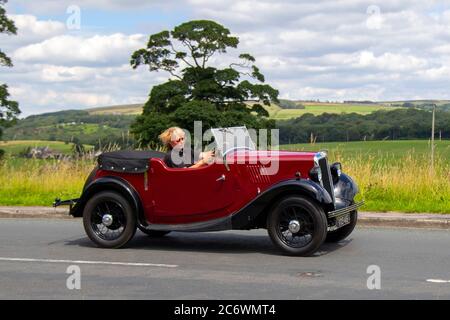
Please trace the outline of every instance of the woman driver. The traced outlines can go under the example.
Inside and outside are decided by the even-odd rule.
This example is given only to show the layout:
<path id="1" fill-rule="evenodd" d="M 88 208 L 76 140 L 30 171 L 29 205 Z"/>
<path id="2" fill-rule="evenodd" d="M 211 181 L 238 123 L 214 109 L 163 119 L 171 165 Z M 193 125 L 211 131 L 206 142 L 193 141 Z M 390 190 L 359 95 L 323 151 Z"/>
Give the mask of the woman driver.
<path id="1" fill-rule="evenodd" d="M 185 139 L 185 132 L 181 128 L 177 127 L 170 127 L 160 134 L 159 138 L 163 144 L 170 150 L 164 157 L 164 161 L 168 167 L 175 168 L 197 168 L 206 165 L 212 161 L 214 157 L 214 151 L 202 152 L 198 154 L 194 154 L 194 151 L 192 149 L 184 147 Z M 198 161 L 193 163 L 194 159 L 199 159 Z"/>

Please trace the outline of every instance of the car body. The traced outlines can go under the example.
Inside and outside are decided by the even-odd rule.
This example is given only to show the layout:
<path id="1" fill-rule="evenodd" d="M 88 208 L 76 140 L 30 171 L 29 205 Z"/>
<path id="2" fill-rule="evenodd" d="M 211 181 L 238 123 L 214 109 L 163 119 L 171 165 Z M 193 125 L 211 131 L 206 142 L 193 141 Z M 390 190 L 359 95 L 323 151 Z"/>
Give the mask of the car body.
<path id="1" fill-rule="evenodd" d="M 75 217 L 83 217 L 86 233 L 99 247 L 122 247 L 133 237 L 137 228 L 151 236 L 162 236 L 172 231 L 194 232 L 267 228 L 274 243 L 287 254 L 298 255 L 312 255 L 324 241 L 339 241 L 351 233 L 357 221 L 357 209 L 362 203 L 355 203 L 354 197 L 358 192 L 358 187 L 352 179 L 341 171 L 341 164 L 329 165 L 326 152 L 258 151 L 248 147 L 234 147 L 220 152 L 221 157 L 211 164 L 200 168 L 168 168 L 163 160 L 165 153 L 154 151 L 119 151 L 104 153 L 98 158 L 98 165 L 87 179 L 80 198 L 66 201 L 57 200 L 54 205 L 71 204 L 70 214 Z M 271 169 L 276 162 L 276 171 L 269 173 Z"/>

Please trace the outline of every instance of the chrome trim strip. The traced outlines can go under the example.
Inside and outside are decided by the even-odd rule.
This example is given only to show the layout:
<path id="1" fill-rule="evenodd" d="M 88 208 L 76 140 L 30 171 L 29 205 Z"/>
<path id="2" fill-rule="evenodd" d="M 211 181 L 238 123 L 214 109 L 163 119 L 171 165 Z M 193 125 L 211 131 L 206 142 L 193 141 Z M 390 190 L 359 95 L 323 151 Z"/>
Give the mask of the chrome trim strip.
<path id="1" fill-rule="evenodd" d="M 328 218 L 335 218 L 346 214 L 357 209 L 359 207 L 360 207 L 364 204 L 364 200 L 360 202 L 356 203 L 347 207 L 328 212 Z"/>

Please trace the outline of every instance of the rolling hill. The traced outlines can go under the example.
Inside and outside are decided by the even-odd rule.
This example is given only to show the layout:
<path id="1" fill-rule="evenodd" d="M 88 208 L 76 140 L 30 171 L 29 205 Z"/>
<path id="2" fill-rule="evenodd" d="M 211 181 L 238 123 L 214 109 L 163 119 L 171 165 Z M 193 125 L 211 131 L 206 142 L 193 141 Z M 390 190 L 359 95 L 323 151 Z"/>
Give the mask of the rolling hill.
<path id="1" fill-rule="evenodd" d="M 116 114 L 92 114 L 86 110 L 69 110 L 30 116 L 24 119 L 19 120 L 16 125 L 5 130 L 3 136 L 3 140 L 36 140 L 53 141 L 76 142 L 97 146 L 104 146 L 108 144 L 118 144 L 121 146 L 126 146 L 132 144 L 133 140 L 129 133 L 129 128 L 135 117 L 134 115 Z"/>
<path id="2" fill-rule="evenodd" d="M 400 106 L 392 106 L 388 103 L 375 103 L 371 104 L 353 103 L 342 103 L 320 102 L 307 102 L 287 100 L 280 100 L 299 105 L 298 109 L 294 107 L 285 108 L 282 103 L 278 104 L 274 103 L 269 106 L 265 106 L 269 113 L 271 118 L 278 120 L 284 120 L 298 117 L 306 113 L 311 113 L 315 115 L 326 113 L 350 113 L 354 112 L 360 114 L 367 114 L 379 110 L 391 110 L 394 108 L 398 108 Z M 127 105 L 123 105 L 109 106 L 86 109 L 91 115 L 137 115 L 142 112 L 143 104 L 131 104 Z M 256 102 L 247 102 L 248 106 L 253 104 Z"/>
<path id="3" fill-rule="evenodd" d="M 81 110 L 70 110 L 34 115 L 19 120 L 17 124 L 13 127 L 4 130 L 3 140 L 33 140 L 75 142 L 98 146 L 115 143 L 123 147 L 133 143 L 133 139 L 129 132 L 129 128 L 136 116 L 142 112 L 143 104 L 127 104 L 92 108 Z M 280 121 L 299 117 L 307 113 L 318 115 L 325 113 L 338 114 L 347 113 L 355 113 L 363 115 L 370 114 L 379 110 L 392 110 L 400 108 L 408 102 L 415 108 L 426 109 L 428 103 L 436 103 L 438 107 L 443 109 L 450 105 L 450 101 L 442 100 L 363 102 L 354 101 L 345 103 L 329 102 L 280 100 L 280 104 L 273 104 L 266 107 L 271 118 Z M 256 102 L 248 101 L 249 106 Z"/>

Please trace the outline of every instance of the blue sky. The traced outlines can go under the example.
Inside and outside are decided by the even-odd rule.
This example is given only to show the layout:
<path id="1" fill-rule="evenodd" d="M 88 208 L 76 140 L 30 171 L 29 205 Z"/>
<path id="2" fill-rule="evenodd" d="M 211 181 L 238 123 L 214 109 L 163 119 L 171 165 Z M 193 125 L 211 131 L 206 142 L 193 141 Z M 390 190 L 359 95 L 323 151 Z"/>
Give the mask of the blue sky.
<path id="1" fill-rule="evenodd" d="M 152 1 L 86 0 L 69 1 L 63 0 L 47 0 L 35 1 L 15 0 L 6 5 L 8 13 L 19 28 L 18 36 L 0 36 L 0 47 L 13 58 L 14 68 L 2 68 L 0 82 L 8 83 L 13 98 L 19 101 L 24 115 L 66 109 L 144 102 L 152 86 L 166 80 L 170 75 L 162 73 L 150 73 L 145 68 L 131 69 L 128 62 L 132 51 L 144 47 L 149 35 L 193 19 L 211 19 L 221 23 L 240 39 L 239 51 L 253 54 L 268 83 L 279 89 L 281 97 L 292 99 L 316 99 L 337 101 L 360 100 L 450 99 L 450 1 L 416 0 L 375 1 L 357 0 L 338 1 L 316 0 L 295 1 L 241 0 L 156 0 Z M 66 25 L 67 7 L 75 4 L 81 11 L 80 30 L 69 30 Z M 211 61 L 216 66 L 225 65 L 236 58 L 237 50 Z"/>
<path id="2" fill-rule="evenodd" d="M 189 15 L 186 15 L 186 12 L 179 11 L 169 12 L 161 10 L 126 10 L 122 11 L 114 10 L 103 10 L 87 9 L 81 11 L 81 17 L 83 26 L 82 30 L 103 33 L 111 33 L 120 32 L 129 34 L 132 33 L 137 33 L 154 32 L 147 27 L 157 32 L 162 27 L 169 28 L 189 19 Z M 43 14 L 37 15 L 39 20 L 51 20 L 63 22 L 64 24 L 69 14 L 64 13 L 54 13 L 52 14 Z M 21 8 L 20 14 L 27 14 Z"/>

